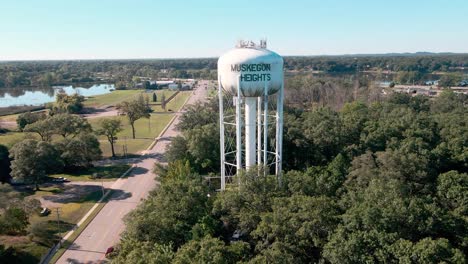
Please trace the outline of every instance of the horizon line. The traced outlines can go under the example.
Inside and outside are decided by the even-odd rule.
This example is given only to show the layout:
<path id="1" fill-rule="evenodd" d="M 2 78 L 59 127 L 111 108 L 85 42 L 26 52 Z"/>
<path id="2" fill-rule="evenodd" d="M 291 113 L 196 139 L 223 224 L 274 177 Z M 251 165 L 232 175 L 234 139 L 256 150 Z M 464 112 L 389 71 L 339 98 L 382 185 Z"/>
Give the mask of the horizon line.
<path id="1" fill-rule="evenodd" d="M 195 59 L 215 59 L 220 57 L 218 56 L 211 56 L 209 57 L 162 57 L 128 58 L 79 58 L 65 59 L 67 58 L 59 59 L 5 59 L 7 60 L 0 59 L 0 63 L 11 62 L 42 62 L 75 61 L 124 61 L 147 60 L 172 60 Z M 416 52 L 399 52 L 377 53 L 355 53 L 333 54 L 304 55 L 280 55 L 283 57 L 344 57 L 357 56 L 361 57 L 366 56 L 387 56 L 392 55 L 396 56 L 401 55 L 419 55 L 423 56 L 438 55 L 468 55 L 468 52 L 437 52 L 420 51 Z"/>

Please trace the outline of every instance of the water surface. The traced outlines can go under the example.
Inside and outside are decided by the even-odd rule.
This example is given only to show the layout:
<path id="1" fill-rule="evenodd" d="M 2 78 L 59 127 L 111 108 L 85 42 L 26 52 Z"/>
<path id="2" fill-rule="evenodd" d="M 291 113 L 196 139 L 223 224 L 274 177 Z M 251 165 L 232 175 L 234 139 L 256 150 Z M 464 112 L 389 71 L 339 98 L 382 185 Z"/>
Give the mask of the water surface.
<path id="1" fill-rule="evenodd" d="M 64 92 L 69 95 L 77 93 L 86 97 L 110 93 L 114 88 L 114 84 L 95 84 L 87 88 L 85 87 L 59 86 L 40 88 L 0 88 L 0 107 L 21 106 L 38 106 L 55 101 L 55 97 L 57 93 Z"/>

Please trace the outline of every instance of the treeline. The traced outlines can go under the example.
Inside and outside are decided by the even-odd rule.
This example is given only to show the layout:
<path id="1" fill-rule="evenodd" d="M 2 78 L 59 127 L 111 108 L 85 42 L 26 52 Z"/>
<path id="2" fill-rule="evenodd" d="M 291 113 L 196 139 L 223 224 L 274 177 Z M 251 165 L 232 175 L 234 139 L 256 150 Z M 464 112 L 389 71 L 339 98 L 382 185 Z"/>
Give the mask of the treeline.
<path id="1" fill-rule="evenodd" d="M 216 73 L 209 70 L 216 69 L 216 59 L 162 59 L 158 60 L 117 60 L 87 61 L 36 61 L 14 62 L 6 62 L 0 63 L 0 88 L 5 87 L 38 86 L 48 86 L 56 84 L 90 82 L 105 80 L 114 82 L 121 81 L 126 81 L 131 82 L 134 76 L 150 77 L 156 79 L 160 77 L 183 78 L 216 78 Z"/>
<path id="2" fill-rule="evenodd" d="M 217 58 L 201 58 L 199 59 L 167 59 L 80 61 L 42 61 L 8 62 L 0 63 L 0 87 L 43 86 L 48 86 L 56 84 L 64 84 L 100 81 L 123 82 L 131 83 L 134 76 L 153 78 L 191 78 L 216 79 Z M 419 74 L 438 72 L 464 71 L 468 63 L 468 54 L 416 54 L 406 55 L 397 54 L 381 55 L 331 56 L 319 56 L 285 57 L 285 70 L 290 71 L 308 71 L 313 70 L 328 73 L 351 73 L 361 71 L 370 71 L 415 72 Z"/>
<path id="3" fill-rule="evenodd" d="M 307 111 L 289 107 L 285 114 L 284 143 L 284 177 L 282 186 L 278 186 L 275 177 L 258 177 L 256 169 L 241 175 L 241 185 L 229 185 L 226 191 L 218 192 L 199 173 L 217 172 L 219 161 L 219 147 L 216 143 L 217 116 L 211 118 L 214 102 L 194 107 L 185 114 L 179 126 L 185 137 L 176 139 L 168 149 L 169 166 L 165 168 L 157 167 L 161 184 L 126 220 L 127 228 L 112 260 L 113 263 L 465 263 L 468 252 L 468 134 L 467 96 L 446 92 L 433 100 L 423 96 L 412 97 L 404 94 L 394 94 L 384 101 L 367 104 L 357 101 L 346 104 L 340 111 L 324 107 Z"/>
<path id="4" fill-rule="evenodd" d="M 305 69 L 321 71 L 332 73 L 352 72 L 370 70 L 389 70 L 394 72 L 403 71 L 413 71 L 423 73 L 428 73 L 440 71 L 445 72 L 459 70 L 463 67 L 467 68 L 468 62 L 468 54 L 446 54 L 417 53 L 413 54 L 363 55 L 332 56 L 290 57 L 286 57 L 285 62 L 285 68 L 289 70 L 301 70 Z"/>

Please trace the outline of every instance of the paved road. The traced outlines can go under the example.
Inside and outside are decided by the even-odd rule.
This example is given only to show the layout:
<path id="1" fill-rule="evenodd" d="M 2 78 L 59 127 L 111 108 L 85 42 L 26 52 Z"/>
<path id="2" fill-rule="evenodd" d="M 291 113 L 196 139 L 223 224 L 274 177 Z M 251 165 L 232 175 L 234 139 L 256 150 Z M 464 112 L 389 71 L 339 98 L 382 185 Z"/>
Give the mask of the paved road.
<path id="1" fill-rule="evenodd" d="M 120 235 L 124 228 L 123 217 L 140 203 L 156 185 L 155 176 L 152 171 L 155 162 L 160 162 L 167 144 L 170 142 L 170 138 L 180 134 L 175 129 L 178 119 L 181 114 L 177 112 L 175 120 L 158 142 L 147 154 L 145 159 L 143 159 L 136 164 L 136 168 L 130 173 L 129 177 L 122 179 L 118 179 L 111 187 L 116 193 L 112 196 L 110 200 L 70 247 L 64 253 L 57 263 L 98 263 L 103 262 L 105 258 L 104 254 L 107 248 L 113 245 L 119 241 Z M 190 97 L 188 104 L 206 99 L 207 91 L 204 87 L 204 82 L 202 82 L 198 89 L 195 90 L 195 94 Z"/>

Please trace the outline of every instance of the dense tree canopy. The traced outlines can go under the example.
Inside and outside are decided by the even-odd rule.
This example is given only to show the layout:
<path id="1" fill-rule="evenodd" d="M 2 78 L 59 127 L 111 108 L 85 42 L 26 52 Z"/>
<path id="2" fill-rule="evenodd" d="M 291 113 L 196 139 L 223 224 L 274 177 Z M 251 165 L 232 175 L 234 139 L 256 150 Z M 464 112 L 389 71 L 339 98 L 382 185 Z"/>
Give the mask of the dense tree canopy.
<path id="1" fill-rule="evenodd" d="M 258 177 L 256 169 L 243 173 L 239 181 L 235 179 L 224 192 L 215 192 L 212 180 L 202 181 L 196 173 L 217 173 L 219 146 L 209 142 L 217 132 L 217 117 L 204 112 L 217 108 L 211 102 L 189 108 L 178 125 L 184 136 L 174 139 L 169 148 L 167 157 L 170 162 L 167 168 L 159 169 L 161 184 L 140 207 L 128 217 L 128 227 L 115 260 L 126 258 L 148 247 L 171 247 L 171 253 L 164 254 L 166 263 L 224 263 L 241 262 L 250 263 L 465 263 L 468 252 L 468 171 L 467 160 L 468 148 L 466 95 L 444 92 L 440 97 L 430 100 L 426 97 L 395 94 L 382 101 L 346 103 L 339 111 L 324 106 L 300 111 L 288 105 L 285 121 L 284 151 L 285 157 L 283 186 L 278 186 L 275 177 Z M 126 243 L 135 243 L 136 249 L 129 250 Z"/>

